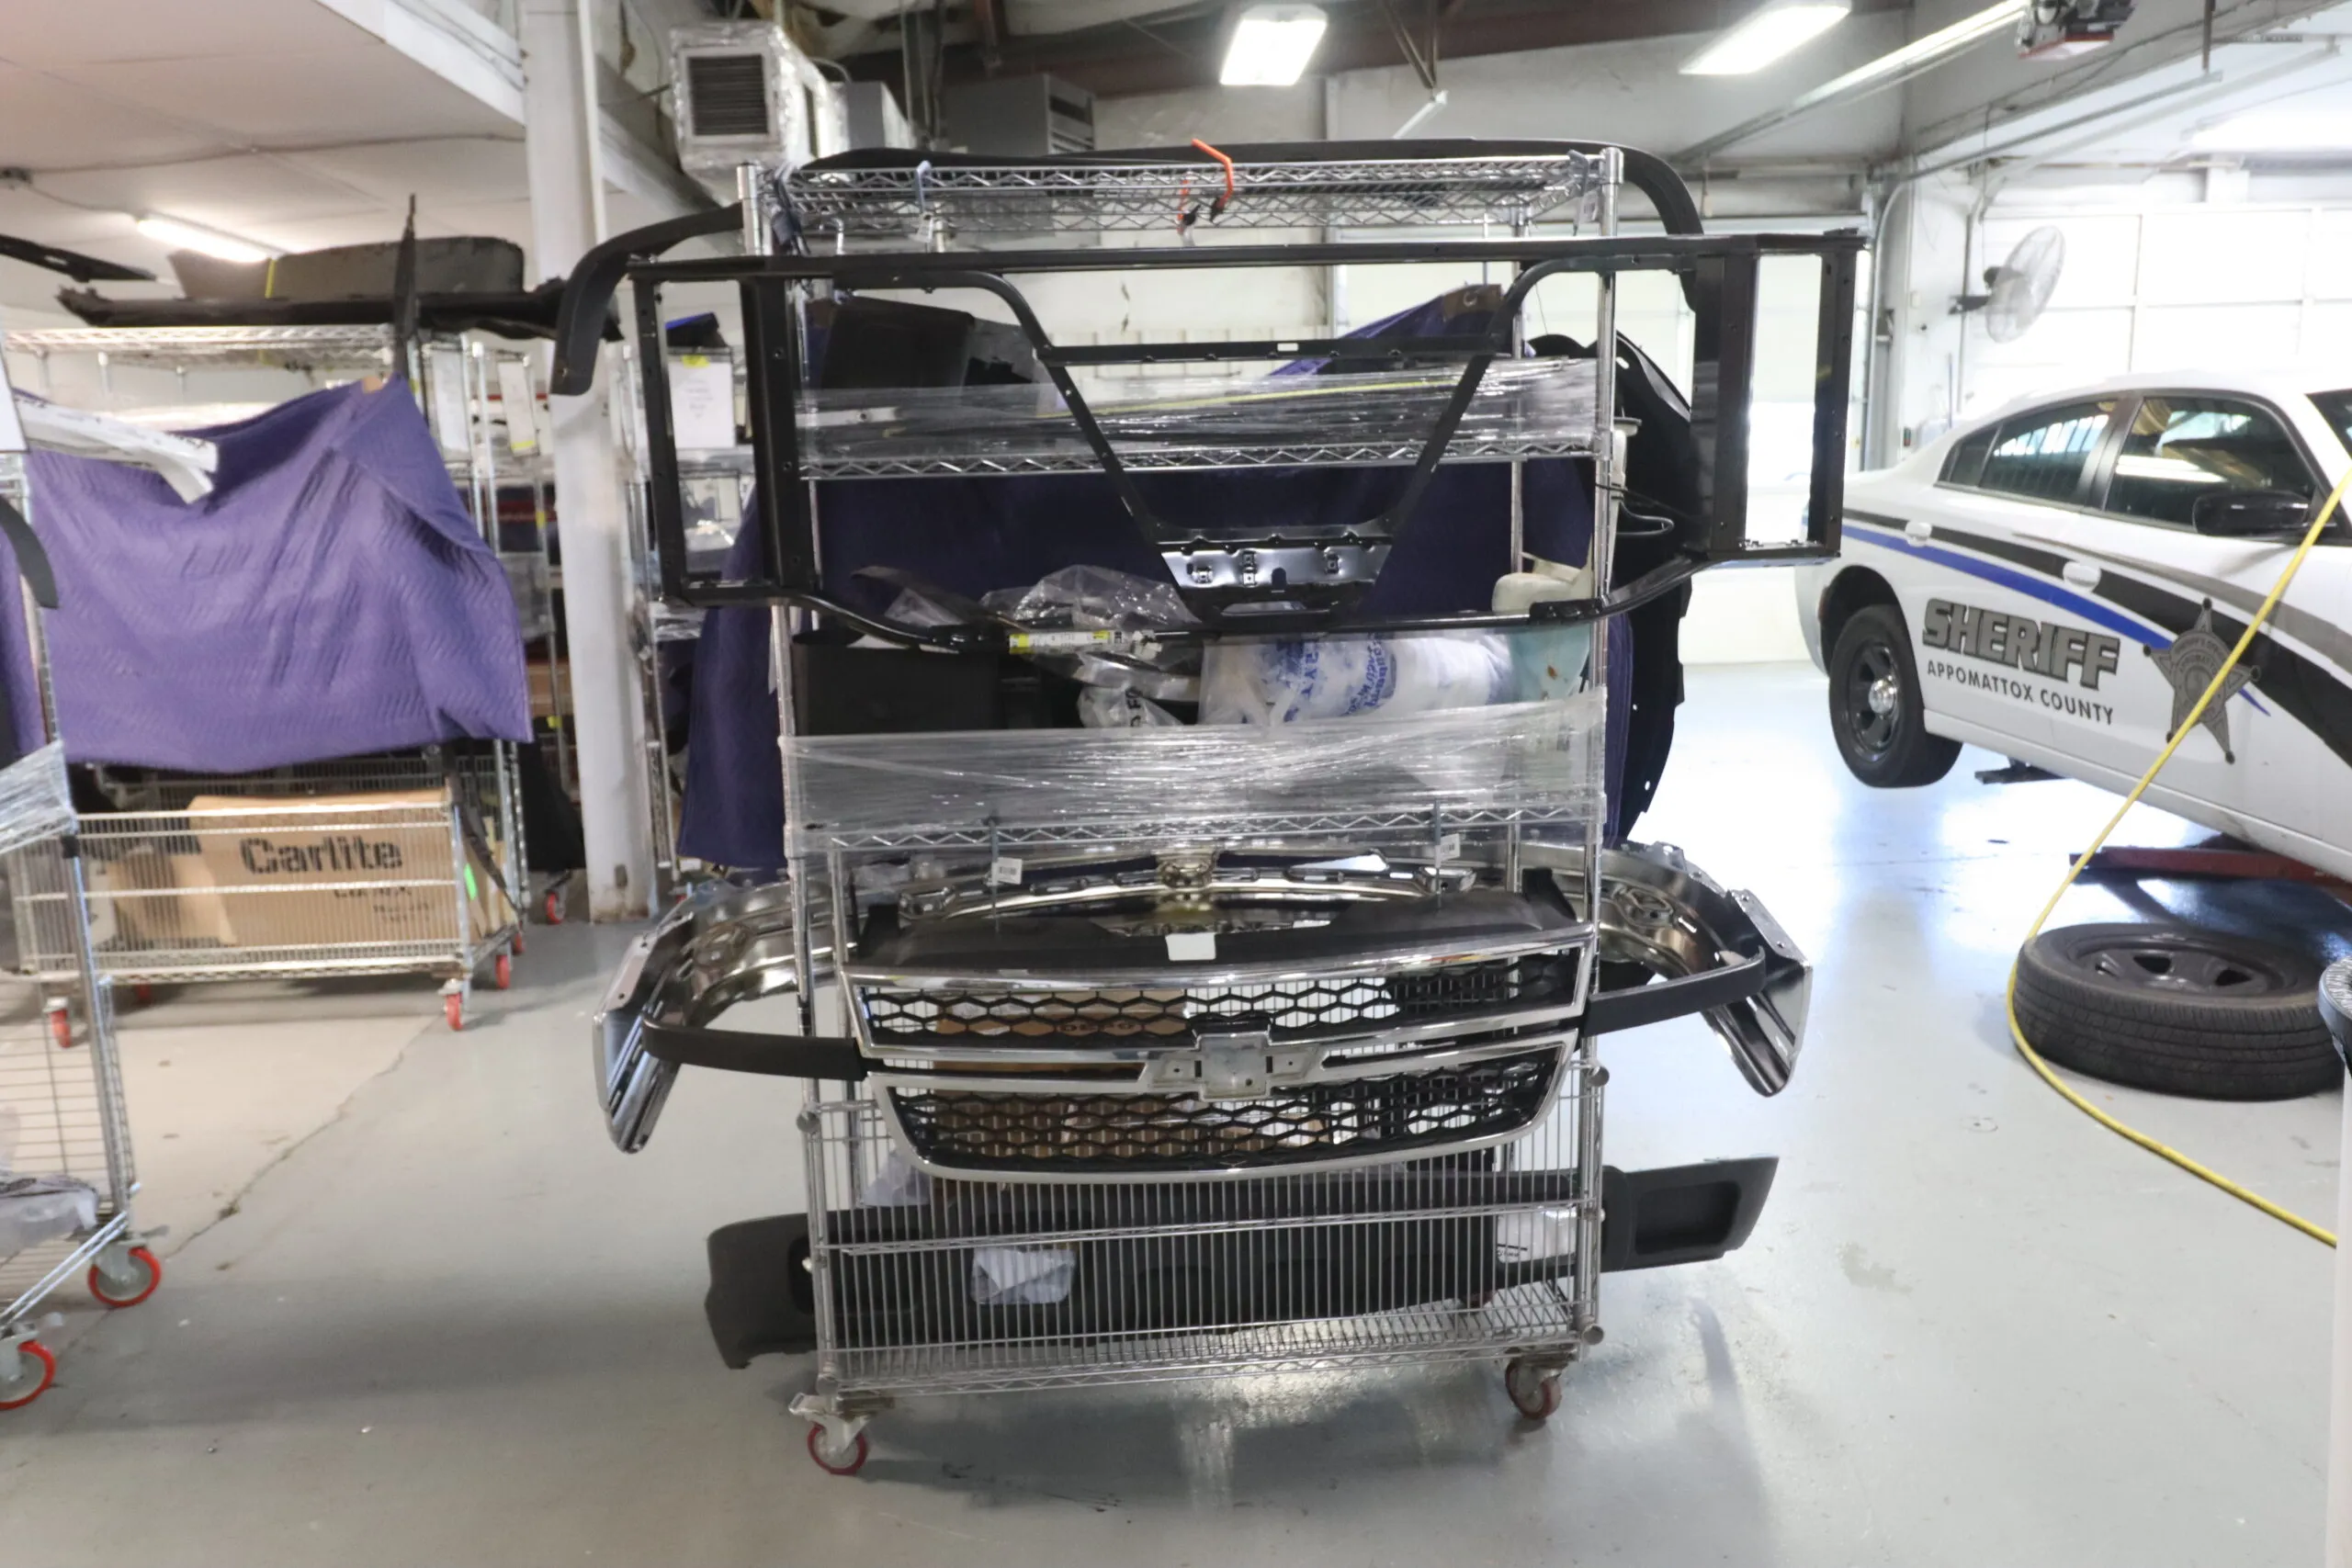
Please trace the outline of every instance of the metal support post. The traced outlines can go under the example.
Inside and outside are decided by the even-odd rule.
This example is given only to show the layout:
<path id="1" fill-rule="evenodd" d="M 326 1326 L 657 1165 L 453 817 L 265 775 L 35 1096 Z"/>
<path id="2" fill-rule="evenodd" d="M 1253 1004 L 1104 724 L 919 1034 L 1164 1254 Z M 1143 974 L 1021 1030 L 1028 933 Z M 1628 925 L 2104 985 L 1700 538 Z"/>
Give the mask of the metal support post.
<path id="1" fill-rule="evenodd" d="M 606 375 L 586 396 L 549 398 L 559 520 L 563 544 L 565 615 L 591 908 L 594 920 L 632 919 L 647 915 L 654 876 L 650 801 L 641 763 L 644 725 L 628 632 L 631 612 L 623 475 Z M 533 210 L 534 262 L 541 274 L 560 275 L 605 234 L 594 48 L 589 10 L 580 0 L 521 0 L 521 39 L 526 65 L 526 153 Z"/>

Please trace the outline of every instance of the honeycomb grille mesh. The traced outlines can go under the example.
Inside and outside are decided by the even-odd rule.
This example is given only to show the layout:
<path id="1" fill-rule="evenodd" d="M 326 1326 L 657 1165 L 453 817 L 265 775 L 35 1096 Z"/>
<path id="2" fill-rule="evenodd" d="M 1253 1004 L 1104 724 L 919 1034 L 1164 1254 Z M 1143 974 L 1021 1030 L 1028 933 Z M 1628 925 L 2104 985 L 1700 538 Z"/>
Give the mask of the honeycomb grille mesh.
<path id="1" fill-rule="evenodd" d="M 1555 1048 L 1479 1064 L 1297 1088 L 1249 1100 L 1212 1100 L 1180 1095 L 1089 1095 L 894 1089 L 889 1092 L 899 1125 L 917 1156 L 934 1166 L 978 1172 L 1047 1172 L 1066 1176 L 1252 1168 L 1416 1153 L 1509 1134 L 1531 1125 L 1545 1104 L 1559 1064 Z"/>
<path id="2" fill-rule="evenodd" d="M 1264 1018 L 1277 1038 L 1334 1034 L 1403 1022 L 1417 1023 L 1563 998 L 1574 992 L 1574 956 L 1544 955 L 1465 963 L 1394 976 L 1335 977 L 1227 987 L 1024 991 L 1009 989 L 917 990 L 871 987 L 860 988 L 869 1028 L 879 1042 L 943 1043 L 1088 1039 L 1182 1043 L 1192 1037 L 1193 1019 Z"/>

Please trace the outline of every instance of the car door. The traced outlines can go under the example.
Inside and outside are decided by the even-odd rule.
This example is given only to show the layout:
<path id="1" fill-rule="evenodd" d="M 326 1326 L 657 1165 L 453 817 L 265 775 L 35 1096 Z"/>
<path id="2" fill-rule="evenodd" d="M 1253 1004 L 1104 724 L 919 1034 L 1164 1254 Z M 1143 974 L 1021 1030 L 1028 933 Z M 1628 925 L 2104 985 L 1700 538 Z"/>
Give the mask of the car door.
<path id="1" fill-rule="evenodd" d="M 1921 689 L 1931 729 L 2011 752 L 2037 752 L 2052 744 L 2053 705 L 2069 686 L 2103 684 L 2120 648 L 2115 637 L 2063 607 L 2072 597 L 2061 581 L 2060 532 L 2081 501 L 2092 457 L 2100 448 L 2120 400 L 2110 397 L 2073 400 L 2014 415 L 1956 444 L 1937 485 L 1925 494 L 1905 531 L 1909 549 L 1930 568 L 1903 574 L 1895 588 L 1916 640 Z"/>
<path id="2" fill-rule="evenodd" d="M 2292 556 L 2297 538 L 2222 538 L 2199 533 L 2190 518 L 2199 497 L 2226 490 L 2275 490 L 2315 497 L 2322 491 L 2316 468 L 2282 412 L 2251 397 L 2186 392 L 2145 392 L 2132 402 L 2093 474 L 2094 502 L 2068 523 L 2069 574 L 2144 628 L 2113 680 L 2110 704 L 2064 711 L 2058 718 L 2062 748 L 2127 783 L 2147 768 L 2203 691 Z M 2348 778 L 2329 740 L 2352 750 L 2352 719 L 2342 692 L 2352 645 L 2343 630 L 2341 558 L 2334 547 L 2304 567 L 2242 667 L 2169 762 L 2158 786 L 2208 807 L 2207 821 L 2268 825 L 2301 836 L 2324 833 L 2331 807 L 2340 812 Z"/>

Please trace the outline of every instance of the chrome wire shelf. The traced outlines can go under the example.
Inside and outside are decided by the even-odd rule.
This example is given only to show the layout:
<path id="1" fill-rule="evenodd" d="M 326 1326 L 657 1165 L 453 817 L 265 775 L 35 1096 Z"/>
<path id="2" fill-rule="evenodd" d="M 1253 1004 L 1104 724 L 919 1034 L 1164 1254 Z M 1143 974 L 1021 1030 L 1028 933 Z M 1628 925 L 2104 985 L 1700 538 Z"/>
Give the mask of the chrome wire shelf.
<path id="1" fill-rule="evenodd" d="M 7 351 L 41 355 L 55 353 L 102 353 L 117 363 L 174 365 L 208 364 L 301 369 L 379 370 L 390 366 L 394 338 L 389 325 L 325 325 L 138 328 L 62 328 L 9 332 L 4 339 Z"/>
<path id="2" fill-rule="evenodd" d="M 1073 438 L 1070 451 L 994 456 L 910 453 L 894 457 L 807 457 L 802 464 L 803 476 L 820 480 L 950 476 L 994 477 L 1102 472 L 1101 459 Z M 1424 442 L 1335 445 L 1296 445 L 1260 447 L 1227 446 L 1122 448 L 1119 453 L 1121 465 L 1133 472 L 1268 467 L 1387 467 L 1411 464 L 1420 457 Z M 1589 435 L 1552 435 L 1455 441 L 1443 456 L 1447 464 L 1593 456 L 1594 445 Z"/>
<path id="3" fill-rule="evenodd" d="M 1597 1240 L 1597 1168 L 1579 1155 L 1579 1119 L 1599 1116 L 1599 1105 L 1572 1091 L 1505 1148 L 1453 1161 L 1271 1175 L 1220 1188 L 1065 1186 L 1012 1192 L 956 1179 L 922 1179 L 910 1188 L 874 1100 L 819 1099 L 803 1114 L 817 1289 L 829 1294 L 833 1337 L 820 1351 L 820 1377 L 843 1398 L 1057 1388 L 1488 1358 L 1541 1346 L 1573 1359 L 1593 1303 L 1576 1250 Z M 1010 1263 L 1034 1282 L 992 1298 L 984 1286 Z"/>
<path id="4" fill-rule="evenodd" d="M 1408 226 L 1516 226 L 1567 216 L 1560 210 L 1600 190 L 1603 161 L 1581 152 L 1555 154 L 1450 158 L 1236 163 L 1233 200 L 1212 220 L 1206 209 L 1224 188 L 1223 166 L 1207 161 L 884 167 L 855 169 L 801 167 L 779 181 L 787 209 L 805 231 L 861 239 L 920 234 L 935 226 L 956 233 L 1142 232 L 1175 228 L 1182 212 L 1199 208 L 1198 227 L 1229 230 Z"/>
<path id="5" fill-rule="evenodd" d="M 1106 817 L 1104 820 L 1029 824 L 923 825 L 888 830 L 836 829 L 816 821 L 795 835 L 804 846 L 846 852 L 1116 847 L 1141 842 L 1177 843 L 1222 839 L 1324 840 L 1375 835 L 1405 835 L 1419 842 L 1430 839 L 1433 824 L 1444 834 L 1487 829 L 1586 826 L 1593 814 L 1587 805 L 1549 805 L 1518 808 L 1444 807 L 1438 808 L 1190 817 L 1172 813 L 1163 818 Z"/>

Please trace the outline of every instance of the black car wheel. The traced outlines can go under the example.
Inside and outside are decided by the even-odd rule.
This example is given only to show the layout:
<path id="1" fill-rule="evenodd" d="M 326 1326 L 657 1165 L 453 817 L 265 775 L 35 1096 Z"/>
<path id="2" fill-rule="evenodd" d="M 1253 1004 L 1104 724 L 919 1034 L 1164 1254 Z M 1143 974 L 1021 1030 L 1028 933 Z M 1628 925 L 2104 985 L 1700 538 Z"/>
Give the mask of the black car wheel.
<path id="1" fill-rule="evenodd" d="M 2324 1091 L 2345 1073 L 2320 1017 L 2317 997 L 2321 965 L 2300 953 L 2226 932 L 2183 926 L 2102 923 L 2043 931 L 2019 953 L 2016 998 L 2018 1021 L 2030 1043 L 2050 1061 L 2120 1085 L 2219 1100 L 2279 1100 Z"/>
<path id="2" fill-rule="evenodd" d="M 1832 728 L 1842 757 L 1855 777 L 1874 787 L 1909 787 L 1935 783 L 1949 772 L 1959 756 L 1960 743 L 1928 733 L 1907 632 L 1899 612 L 1892 606 L 1873 604 L 1856 612 L 1839 631 L 1829 659 L 1829 705 Z"/>

